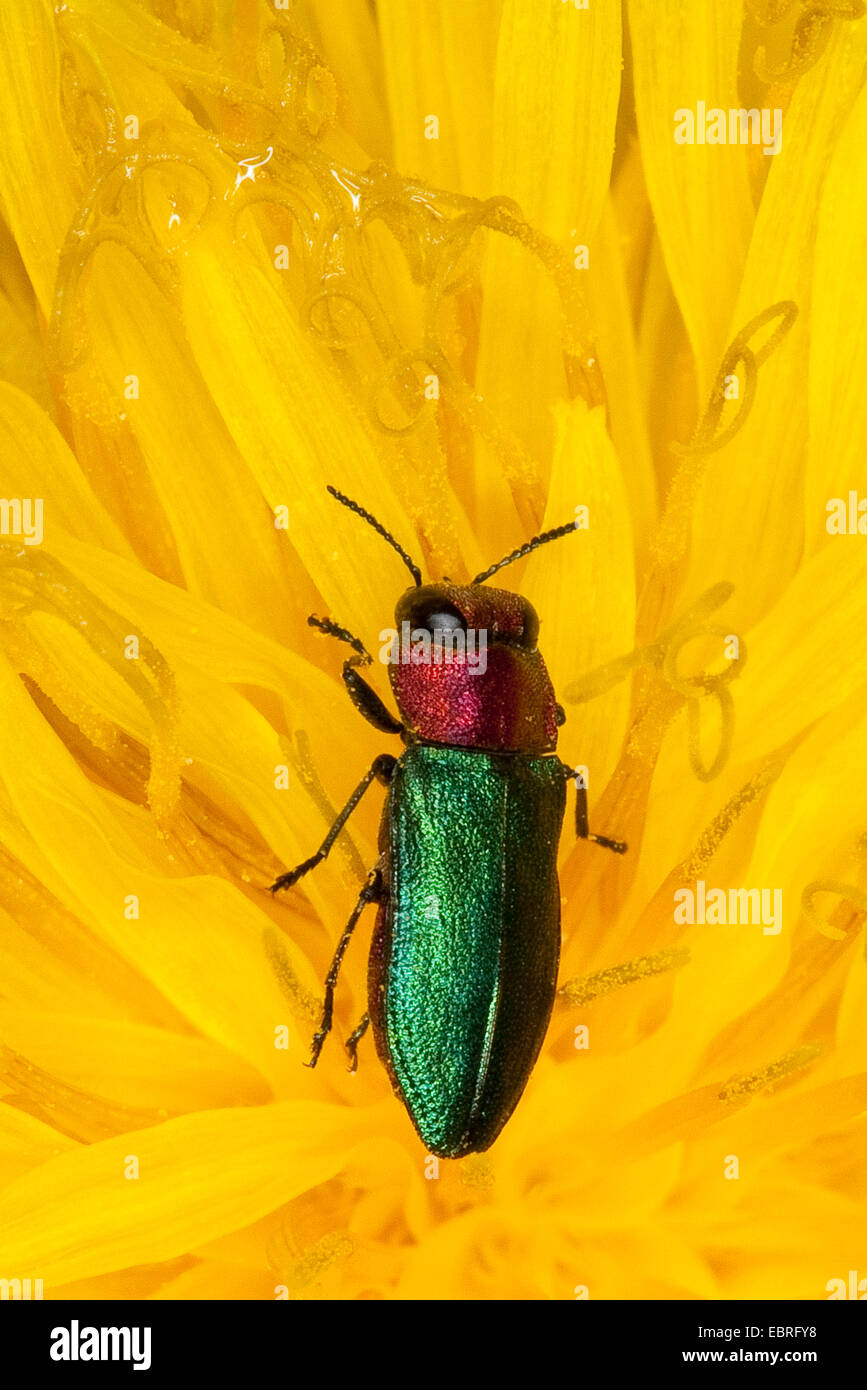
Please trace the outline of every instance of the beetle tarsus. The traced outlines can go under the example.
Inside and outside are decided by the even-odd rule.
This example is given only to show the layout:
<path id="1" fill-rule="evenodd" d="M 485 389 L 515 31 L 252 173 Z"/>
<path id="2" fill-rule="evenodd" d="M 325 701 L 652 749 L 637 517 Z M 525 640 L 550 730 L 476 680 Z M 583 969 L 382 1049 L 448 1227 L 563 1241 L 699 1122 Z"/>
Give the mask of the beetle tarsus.
<path id="1" fill-rule="evenodd" d="M 367 879 L 359 894 L 356 904 L 338 943 L 326 978 L 322 1014 L 319 1028 L 313 1036 L 311 1047 L 311 1057 L 306 1066 L 315 1067 L 326 1038 L 331 1030 L 333 1022 L 334 996 L 342 960 L 358 921 L 364 909 L 369 903 L 379 901 L 382 894 L 382 878 L 379 868 L 374 868 L 368 875 Z"/>
<path id="2" fill-rule="evenodd" d="M 588 840 L 619 854 L 627 853 L 628 846 L 626 842 L 590 832 L 589 827 L 588 798 L 585 778 L 564 762 L 560 763 L 567 778 L 574 778 L 576 783 L 575 826 L 577 838 Z"/>
<path id="3" fill-rule="evenodd" d="M 590 833 L 586 838 L 603 847 L 609 849 L 618 854 L 623 854 L 627 852 L 628 847 L 627 843 L 604 836 Z"/>
<path id="4" fill-rule="evenodd" d="M 282 889 L 291 887 L 302 877 L 319 864 L 324 856 L 321 851 L 306 860 L 291 871 L 287 871 L 280 875 L 270 887 L 270 892 L 274 893 Z"/>
<path id="5" fill-rule="evenodd" d="M 303 1064 L 311 1069 L 315 1069 L 328 1032 L 320 1030 L 315 1033 L 311 1042 L 311 1055 L 309 1060 Z"/>
<path id="6" fill-rule="evenodd" d="M 349 1059 L 348 1072 L 356 1073 L 358 1064 L 357 1051 L 359 1042 L 364 1035 L 370 1023 L 370 1015 L 366 1013 L 345 1044 L 345 1050 Z"/>
<path id="7" fill-rule="evenodd" d="M 364 646 L 360 639 L 356 638 L 350 631 L 330 618 L 320 618 L 315 615 L 309 615 L 307 621 L 309 626 L 314 627 L 326 635 L 332 636 L 350 645 L 362 660 L 365 665 L 372 664 L 373 658 Z"/>

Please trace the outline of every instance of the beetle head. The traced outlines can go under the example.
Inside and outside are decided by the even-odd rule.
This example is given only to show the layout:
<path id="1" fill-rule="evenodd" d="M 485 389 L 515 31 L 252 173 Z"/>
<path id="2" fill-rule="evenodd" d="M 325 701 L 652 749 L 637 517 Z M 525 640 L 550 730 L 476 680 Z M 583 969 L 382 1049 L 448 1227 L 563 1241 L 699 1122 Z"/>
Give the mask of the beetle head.
<path id="1" fill-rule="evenodd" d="M 552 684 L 537 645 L 539 622 L 534 609 L 525 598 L 504 589 L 484 588 L 479 583 L 463 586 L 445 581 L 407 590 L 397 604 L 395 618 L 398 640 L 392 651 L 389 666 L 390 682 L 404 722 L 417 737 L 436 743 L 532 753 L 552 752 L 557 742 L 557 708 Z"/>
<path id="2" fill-rule="evenodd" d="M 483 588 L 484 582 L 509 564 L 576 530 L 576 521 L 540 533 L 462 586 L 448 580 L 423 586 L 420 568 L 389 531 L 359 504 L 329 484 L 330 495 L 372 527 L 400 557 L 413 576 L 415 587 L 404 593 L 396 608 L 397 642 L 387 644 L 391 684 L 406 727 L 415 736 L 430 742 L 511 752 L 552 752 L 556 746 L 559 710 L 548 673 L 537 647 L 538 619 L 532 606 L 518 595 L 506 590 Z M 363 653 L 363 647 L 339 628 L 335 631 Z"/>

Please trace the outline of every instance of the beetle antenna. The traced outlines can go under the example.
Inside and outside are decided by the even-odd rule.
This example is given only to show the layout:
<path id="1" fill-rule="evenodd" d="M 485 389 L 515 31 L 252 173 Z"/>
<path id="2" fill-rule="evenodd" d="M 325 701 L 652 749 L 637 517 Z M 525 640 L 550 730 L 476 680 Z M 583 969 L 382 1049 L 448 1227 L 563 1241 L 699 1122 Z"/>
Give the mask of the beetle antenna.
<path id="1" fill-rule="evenodd" d="M 471 581 L 472 585 L 481 584 L 501 569 L 551 541 L 560 538 L 577 529 L 577 522 L 573 521 L 564 525 L 539 534 L 523 545 L 478 575 Z"/>
<path id="2" fill-rule="evenodd" d="M 331 485 L 327 485 L 327 491 L 337 500 L 372 526 L 375 531 L 386 540 L 399 555 L 411 573 L 416 586 L 420 587 L 422 583 L 421 571 L 408 554 L 396 540 L 379 521 L 357 503 L 343 494 Z"/>

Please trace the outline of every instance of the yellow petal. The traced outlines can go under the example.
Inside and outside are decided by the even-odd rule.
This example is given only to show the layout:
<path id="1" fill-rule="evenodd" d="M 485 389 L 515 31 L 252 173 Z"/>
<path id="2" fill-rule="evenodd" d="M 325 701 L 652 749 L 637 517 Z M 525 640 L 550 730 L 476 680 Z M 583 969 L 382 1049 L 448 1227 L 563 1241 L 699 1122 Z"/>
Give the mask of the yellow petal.
<path id="1" fill-rule="evenodd" d="M 0 16 L 0 127 L 4 132 L 4 157 L 0 164 L 0 199 L 44 315 L 49 311 L 60 250 L 73 218 L 81 192 L 79 157 L 68 136 L 58 100 L 61 70 L 61 51 L 51 9 L 39 0 L 23 0 L 19 5 L 3 7 Z"/>
<path id="2" fill-rule="evenodd" d="M 190 589 L 255 624 L 288 636 L 287 598 L 291 590 L 275 518 L 234 447 L 197 374 L 188 349 L 153 282 L 127 252 L 103 246 L 94 258 L 87 295 L 95 337 L 92 368 L 101 374 L 103 389 L 118 418 L 123 418 L 139 444 L 156 489 L 165 519 L 175 539 L 186 584 Z M 232 552 L 248 577 L 242 587 L 226 567 L 224 557 Z M 222 506 L 212 506 L 215 488 L 221 493 Z M 118 278 L 124 282 L 124 295 L 117 295 Z M 187 461 L 183 470 L 177 469 L 178 456 Z"/>
<path id="3" fill-rule="evenodd" d="M 799 82 L 785 115 L 782 149 L 773 160 L 759 210 L 729 335 L 729 340 L 763 310 L 782 302 L 794 304 L 800 311 L 792 329 L 758 370 L 756 398 L 747 420 L 729 444 L 710 456 L 697 499 L 692 538 L 692 565 L 687 590 L 692 596 L 706 587 L 709 572 L 736 584 L 732 604 L 738 623 L 762 616 L 788 583 L 801 557 L 804 529 L 803 469 L 807 432 L 808 343 L 817 352 L 821 346 L 809 326 L 812 268 L 812 237 L 830 159 L 860 85 L 867 48 L 867 23 L 841 24 L 832 35 L 826 54 Z M 770 334 L 767 328 L 754 345 L 758 347 Z M 788 500 L 784 509 L 778 503 L 784 494 Z"/>
<path id="4" fill-rule="evenodd" d="M 620 4 L 607 0 L 581 11 L 568 4 L 547 5 L 541 10 L 520 0 L 505 0 L 497 54 L 495 106 L 494 190 L 516 201 L 527 220 L 565 247 L 593 246 L 610 173 L 621 64 Z M 545 479 L 553 445 L 552 403 L 567 396 L 561 301 L 549 274 L 512 238 L 496 237 L 489 242 L 485 265 L 476 388 L 486 405 L 525 448 L 537 479 Z M 481 450 L 477 471 L 489 480 L 480 493 L 482 526 L 501 501 L 502 485 Z M 576 295 L 583 293 L 580 270 L 574 270 Z M 581 344 L 588 354 L 593 344 Z"/>
<path id="5" fill-rule="evenodd" d="M 6 382 L 0 382 L 0 446 L 4 459 L 4 486 L 10 496 L 37 496 L 42 500 L 44 540 L 50 545 L 53 529 L 60 527 L 82 540 L 130 556 L 130 547 L 89 487 L 75 457 L 50 419 L 29 396 Z"/>
<path id="6" fill-rule="evenodd" d="M 752 223 L 746 149 L 741 146 L 684 145 L 674 142 L 676 113 L 683 108 L 695 112 L 699 99 L 709 108 L 740 108 L 737 90 L 738 58 L 742 13 L 741 0 L 712 0 L 700 5 L 684 5 L 678 0 L 629 0 L 629 22 L 633 48 L 635 99 L 645 175 L 669 274 L 693 348 L 702 396 L 708 391 L 729 336 L 730 316 L 737 292 Z"/>
<path id="7" fill-rule="evenodd" d="M 849 499 L 850 488 L 864 493 L 864 460 L 867 455 L 867 429 L 861 387 L 867 368 L 867 346 L 863 329 L 867 307 L 863 274 L 867 204 L 866 180 L 851 177 L 867 141 L 867 93 L 861 93 L 841 134 L 829 167 L 819 212 L 812 293 L 809 392 L 809 441 L 805 497 L 805 524 L 808 552 L 829 542 L 827 503 L 833 498 Z"/>
<path id="8" fill-rule="evenodd" d="M 55 869 L 51 878 L 63 883 L 66 899 L 98 934 L 152 979 L 201 1029 L 275 1078 L 285 1069 L 273 1047 L 274 1026 L 285 1021 L 285 1009 L 260 946 L 263 917 L 234 890 L 217 879 L 169 879 L 154 874 L 143 859 L 141 846 L 123 838 L 115 824 L 108 839 L 105 800 L 84 776 L 41 719 L 20 684 L 6 669 L 0 681 L 4 706 L 11 716 L 3 721 L 4 779 L 19 816 Z M 128 917 L 130 895 L 137 899 L 140 917 Z"/>
<path id="9" fill-rule="evenodd" d="M 398 558 L 326 493 L 328 482 L 377 513 L 406 547 L 412 547 L 412 530 L 368 436 L 343 396 L 342 387 L 308 335 L 304 334 L 279 293 L 256 265 L 241 261 L 239 252 L 202 236 L 185 268 L 184 305 L 189 334 L 203 375 L 235 441 L 246 456 L 269 507 L 289 506 L 292 544 L 311 573 L 316 573 L 325 599 L 340 622 L 361 633 L 369 632 L 372 613 L 391 614 L 396 586 L 410 581 Z"/>
<path id="10" fill-rule="evenodd" d="M 247 1224 L 339 1171 L 352 1144 L 364 1132 L 361 1120 L 348 1127 L 345 1111 L 321 1104 L 293 1103 L 201 1113 L 71 1151 L 50 1160 L 6 1189 L 0 1201 L 0 1264 L 7 1269 L 38 1269 L 47 1284 L 56 1285 L 150 1262 L 171 1260 L 208 1240 Z M 132 1159 L 137 1160 L 138 1177 L 128 1176 Z"/>
<path id="11" fill-rule="evenodd" d="M 268 1090 L 259 1075 L 228 1051 L 204 1039 L 136 1025 L 66 1016 L 61 1029 L 51 1027 L 50 1016 L 30 1009 L 0 1004 L 0 1026 L 7 1044 L 39 1066 L 71 1085 L 120 1103 L 134 1095 L 137 1105 L 175 1113 L 233 1105 L 260 1103 L 268 1099 Z"/>
<path id="12" fill-rule="evenodd" d="M 570 762 L 588 767 L 591 804 L 606 784 L 618 756 L 627 721 L 630 694 L 625 683 L 597 699 L 582 705 L 570 704 L 564 693 L 572 682 L 631 647 L 635 624 L 634 563 L 628 498 L 618 460 L 606 430 L 602 410 L 591 411 L 579 400 L 556 410 L 557 438 L 544 529 L 587 518 L 587 528 L 551 543 L 529 558 L 522 589 L 541 615 L 540 644 L 557 692 L 567 711 L 567 722 L 560 736 L 561 753 Z"/>
<path id="13" fill-rule="evenodd" d="M 817 718 L 839 706 L 867 680 L 867 655 L 862 644 L 852 641 L 852 634 L 863 630 L 867 600 L 867 559 L 855 546 L 826 547 L 803 566 L 775 609 L 748 634 L 749 658 L 735 687 L 736 711 L 736 754 L 742 760 L 754 759 L 782 745 Z"/>
<path id="14" fill-rule="evenodd" d="M 495 107 L 495 192 L 516 200 L 528 221 L 559 241 L 571 235 L 590 245 L 602 210 L 611 167 L 621 65 L 621 6 L 614 0 L 601 0 L 582 11 L 569 4 L 536 5 L 523 0 L 505 0 L 497 49 Z"/>
<path id="15" fill-rule="evenodd" d="M 483 197 L 491 192 L 492 85 L 493 65 L 501 0 L 464 0 L 458 7 L 446 0 L 381 0 L 377 11 L 392 130 L 394 163 L 401 172 L 422 177 L 436 186 Z"/>
<path id="16" fill-rule="evenodd" d="M 375 18 L 365 0 L 347 0 L 340 8 L 340 23 L 335 23 L 331 0 L 311 0 L 321 50 L 337 80 L 344 123 L 370 157 L 386 159 L 391 151 L 385 113 L 381 53 Z"/>
<path id="17" fill-rule="evenodd" d="M 59 1132 L 55 1128 L 30 1114 L 4 1102 L 0 1107 L 0 1176 L 4 1187 L 30 1170 L 75 1147 L 75 1141 Z"/>

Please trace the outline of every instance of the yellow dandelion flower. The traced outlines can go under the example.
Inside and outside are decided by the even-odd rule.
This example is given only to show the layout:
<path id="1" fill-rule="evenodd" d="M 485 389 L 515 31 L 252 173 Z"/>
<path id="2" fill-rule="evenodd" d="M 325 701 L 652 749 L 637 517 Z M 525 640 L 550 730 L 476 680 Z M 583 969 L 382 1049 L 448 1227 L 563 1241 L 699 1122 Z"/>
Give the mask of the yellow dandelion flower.
<path id="1" fill-rule="evenodd" d="M 43 1279 L 46 1298 L 817 1298 L 865 1259 L 867 800 L 867 527 L 863 230 L 867 217 L 864 5 L 772 0 L 374 0 L 17 0 L 0 8 L 0 426 L 4 495 L 0 502 L 0 1277 Z M 563 835 L 561 989 L 542 1053 L 517 1111 L 489 1152 L 435 1164 L 425 1153 L 366 1038 L 352 1075 L 339 1048 L 367 1007 L 364 928 L 346 953 L 332 1036 L 315 1071 L 304 1067 L 330 958 L 376 848 L 378 809 L 368 795 L 326 861 L 287 894 L 267 892 L 276 874 L 310 856 L 383 741 L 348 705 L 334 648 L 305 619 L 326 613 L 373 646 L 403 584 L 398 558 L 326 493 L 328 483 L 370 508 L 432 575 L 464 581 L 538 532 L 576 515 L 580 534 L 538 550 L 508 573 L 544 619 L 540 645 L 568 718 L 558 746 L 587 781 L 593 827 L 630 843 L 623 858 Z"/>

